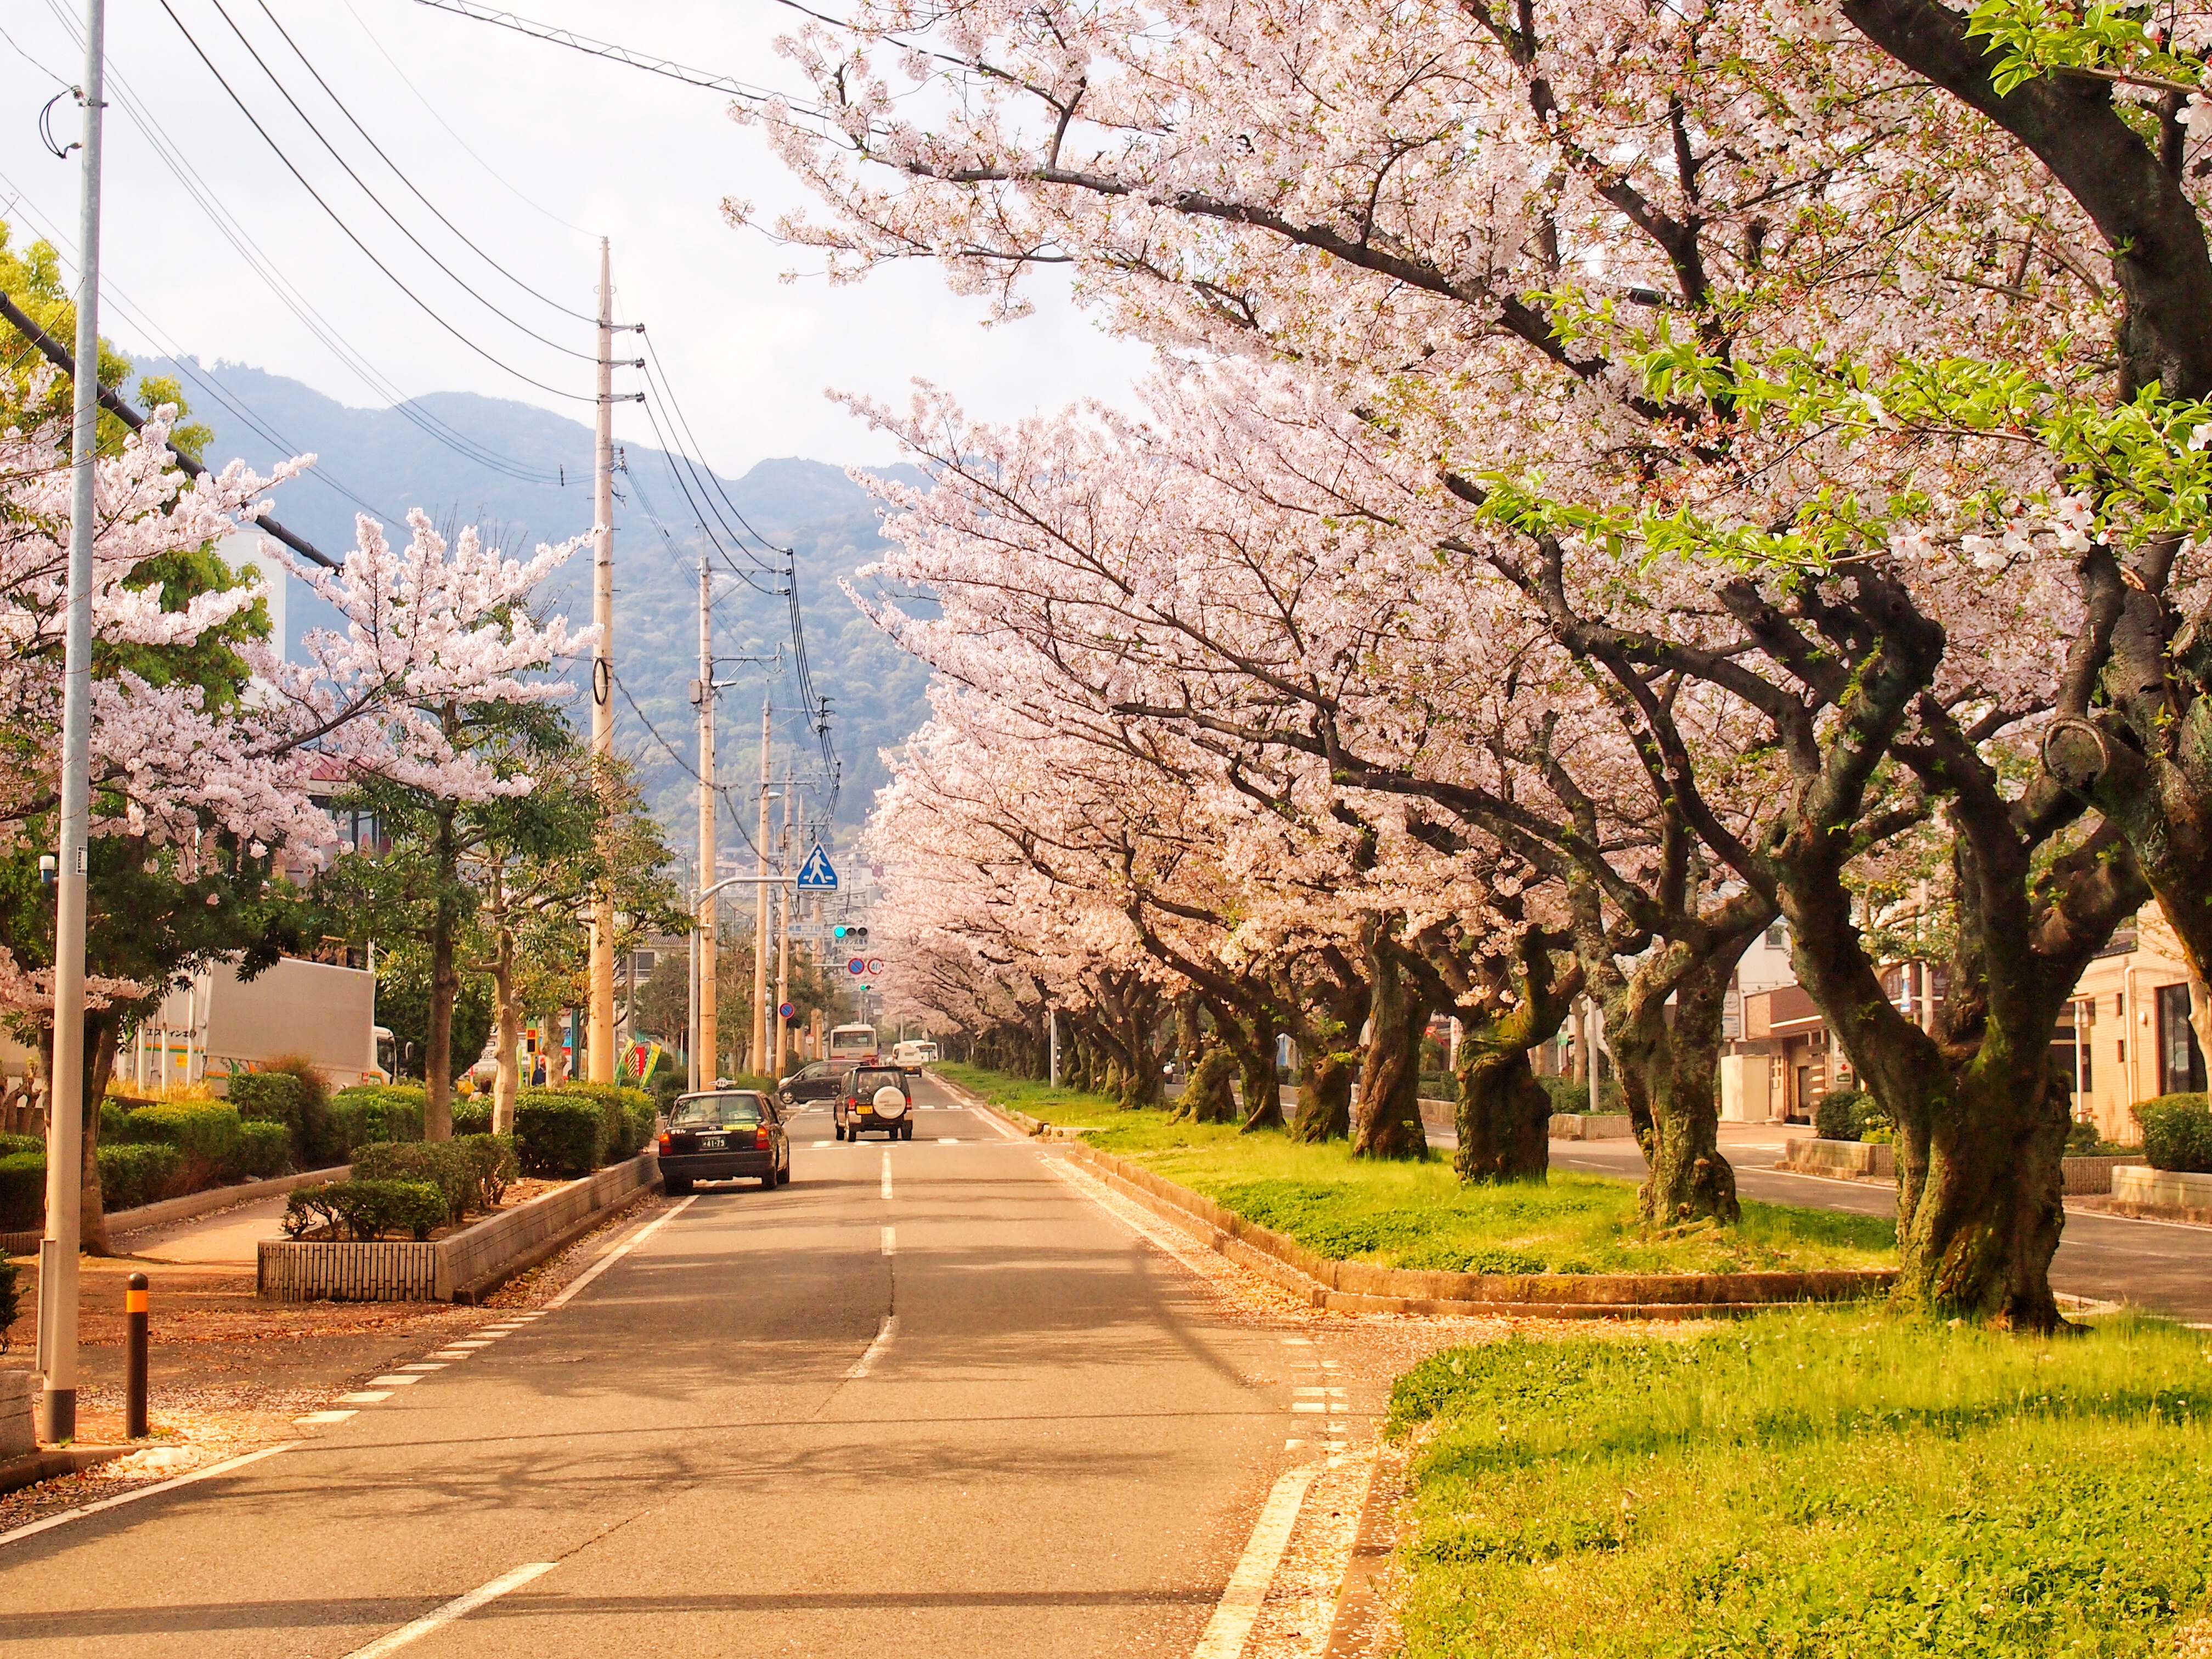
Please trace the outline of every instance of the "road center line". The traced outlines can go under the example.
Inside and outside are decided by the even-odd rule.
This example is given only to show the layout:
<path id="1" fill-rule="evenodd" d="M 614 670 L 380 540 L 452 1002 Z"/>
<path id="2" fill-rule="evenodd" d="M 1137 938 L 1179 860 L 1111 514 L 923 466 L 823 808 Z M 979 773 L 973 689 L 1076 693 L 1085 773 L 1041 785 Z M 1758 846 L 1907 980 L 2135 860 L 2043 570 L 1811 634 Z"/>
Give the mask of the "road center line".
<path id="1" fill-rule="evenodd" d="M 884 1319 L 878 1335 L 860 1358 L 846 1373 L 847 1380 L 856 1380 L 866 1376 L 896 1333 L 897 1320 L 896 1314 Z"/>
<path id="2" fill-rule="evenodd" d="M 893 1198 L 893 1180 L 890 1155 L 886 1148 L 882 1155 L 880 1194 L 883 1200 L 889 1200 Z"/>
<path id="3" fill-rule="evenodd" d="M 556 1562 L 529 1563 L 440 1607 L 419 1619 L 352 1651 L 345 1659 L 380 1659 L 553 1570 Z"/>
<path id="4" fill-rule="evenodd" d="M 223 1474 L 291 1449 L 298 1442 L 284 1442 L 165 1480 L 59 1513 L 0 1534 L 1 1547 L 110 1509 Z"/>
<path id="5" fill-rule="evenodd" d="M 882 1230 L 881 1253 L 888 1258 L 895 1254 L 895 1227 L 884 1226 Z"/>
<path id="6" fill-rule="evenodd" d="M 599 1276 L 696 1201 L 696 1194 L 682 1200 L 664 1214 L 641 1230 L 628 1241 L 604 1255 L 545 1304 L 547 1310 L 557 1309 L 564 1305 Z"/>
<path id="7" fill-rule="evenodd" d="M 1320 1470 L 1310 1465 L 1287 1471 L 1275 1482 L 1243 1553 L 1193 1655 L 1193 1659 L 1239 1659 L 1293 1530 L 1306 1492 Z"/>

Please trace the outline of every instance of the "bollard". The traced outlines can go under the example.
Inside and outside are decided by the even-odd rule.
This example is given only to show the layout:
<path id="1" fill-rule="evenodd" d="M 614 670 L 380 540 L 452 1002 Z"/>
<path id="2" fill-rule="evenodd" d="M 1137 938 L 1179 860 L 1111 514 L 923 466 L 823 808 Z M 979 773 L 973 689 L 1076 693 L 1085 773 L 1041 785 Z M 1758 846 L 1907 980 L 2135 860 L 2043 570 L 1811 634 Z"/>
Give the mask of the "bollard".
<path id="1" fill-rule="evenodd" d="M 128 1278 L 126 1293 L 127 1333 L 125 1437 L 133 1440 L 148 1436 L 149 1279 L 143 1273 L 133 1273 Z"/>

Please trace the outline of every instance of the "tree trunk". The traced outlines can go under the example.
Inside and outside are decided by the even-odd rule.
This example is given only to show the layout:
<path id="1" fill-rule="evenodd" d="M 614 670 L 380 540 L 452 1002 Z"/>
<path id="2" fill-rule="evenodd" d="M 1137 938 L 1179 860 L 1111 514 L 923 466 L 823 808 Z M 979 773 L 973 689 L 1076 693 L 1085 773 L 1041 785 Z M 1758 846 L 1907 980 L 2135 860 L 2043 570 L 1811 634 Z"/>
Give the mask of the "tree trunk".
<path id="1" fill-rule="evenodd" d="M 1349 1055 L 1340 1052 L 1307 1050 L 1302 1056 L 1298 1103 L 1290 1128 L 1292 1140 L 1311 1144 L 1349 1137 L 1352 1069 Z"/>
<path id="2" fill-rule="evenodd" d="M 498 930 L 493 968 L 499 1050 L 490 1129 L 495 1134 L 512 1133 L 520 1083 L 519 1053 L 521 1042 L 523 1015 L 515 969 L 515 942 L 512 928 L 502 924 Z"/>
<path id="3" fill-rule="evenodd" d="M 1176 1060 L 1180 1073 L 1187 1081 L 1195 1069 L 1201 1055 L 1203 1031 L 1200 1021 L 1201 1000 L 1196 991 L 1186 991 L 1175 1002 L 1176 1029 L 1175 1035 Z"/>
<path id="4" fill-rule="evenodd" d="M 1419 1109 L 1419 1053 L 1429 1012 L 1410 974 L 1379 924 L 1370 944 L 1370 988 L 1368 1039 L 1363 1060 L 1360 1097 L 1352 1148 L 1354 1156 L 1424 1160 L 1428 1153 L 1426 1133 Z"/>
<path id="5" fill-rule="evenodd" d="M 1181 1100 L 1179 1115 L 1199 1122 L 1230 1122 L 1237 1120 L 1237 1110 L 1231 1082 L 1237 1066 L 1226 1048 L 1218 1046 L 1206 1049 L 1191 1073 Z"/>
<path id="6" fill-rule="evenodd" d="M 1733 1170 L 1717 1147 L 1719 1050 L 1723 998 L 1747 938 L 1733 948 L 1716 949 L 1687 969 L 1674 970 L 1665 958 L 1687 947 L 1670 945 L 1640 968 L 1621 994 L 1607 999 L 1606 1026 L 1626 1105 L 1650 1171 L 1638 1195 L 1646 1221 L 1662 1226 L 1705 1217 L 1732 1224 L 1741 1216 Z"/>
<path id="7" fill-rule="evenodd" d="M 1456 1073 L 1455 1128 L 1458 1145 L 1453 1162 L 1460 1179 L 1476 1182 L 1542 1182 L 1547 1180 L 1550 1098 L 1536 1079 L 1526 1050 L 1469 1029 L 1462 1037 Z"/>
<path id="8" fill-rule="evenodd" d="M 1246 1039 L 1238 1045 L 1237 1056 L 1243 1086 L 1245 1133 L 1261 1128 L 1284 1128 L 1279 1078 L 1276 1060 L 1279 1037 L 1272 1024 L 1258 1022 Z"/>

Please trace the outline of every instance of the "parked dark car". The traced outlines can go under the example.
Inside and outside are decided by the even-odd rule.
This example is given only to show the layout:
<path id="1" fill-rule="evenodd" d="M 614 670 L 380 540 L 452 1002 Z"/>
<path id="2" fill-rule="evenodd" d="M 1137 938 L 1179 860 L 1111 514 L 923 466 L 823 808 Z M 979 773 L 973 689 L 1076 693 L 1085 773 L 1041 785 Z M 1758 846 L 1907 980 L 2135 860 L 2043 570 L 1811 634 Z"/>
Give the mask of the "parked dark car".
<path id="1" fill-rule="evenodd" d="M 786 1077 L 779 1085 L 778 1096 L 784 1106 L 790 1107 L 830 1102 L 842 1095 L 849 1065 L 824 1060 L 813 1061 Z"/>
<path id="2" fill-rule="evenodd" d="M 833 1109 L 838 1140 L 856 1139 L 862 1131 L 883 1131 L 889 1139 L 913 1139 L 912 1098 L 904 1072 L 895 1065 L 854 1068 L 847 1074 L 842 1093 L 836 1097 Z"/>
<path id="3" fill-rule="evenodd" d="M 774 1102 L 756 1091 L 726 1090 L 679 1096 L 670 1109 L 666 1127 L 657 1138 L 658 1161 L 668 1194 L 689 1193 L 696 1182 L 754 1178 L 768 1189 L 789 1182 L 791 1171 L 789 1140 Z"/>

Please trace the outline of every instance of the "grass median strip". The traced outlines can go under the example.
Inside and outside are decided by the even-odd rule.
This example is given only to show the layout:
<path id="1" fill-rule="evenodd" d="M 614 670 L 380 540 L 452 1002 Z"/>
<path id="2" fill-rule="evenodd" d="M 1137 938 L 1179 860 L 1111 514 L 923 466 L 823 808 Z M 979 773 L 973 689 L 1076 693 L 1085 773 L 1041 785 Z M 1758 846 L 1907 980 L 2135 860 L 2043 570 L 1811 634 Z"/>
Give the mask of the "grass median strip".
<path id="1" fill-rule="evenodd" d="M 1279 1130 L 1243 1133 L 1238 1125 L 1180 1122 L 1159 1109 L 1122 1109 L 1113 1101 L 963 1066 L 941 1067 L 956 1081 L 991 1100 L 1085 1133 L 1087 1144 L 1138 1163 L 1323 1255 L 1396 1267 L 1486 1273 L 1705 1273 L 1881 1267 L 1894 1264 L 1893 1224 L 1884 1218 L 1746 1201 L 1739 1226 L 1700 1224 L 1650 1231 L 1638 1215 L 1632 1181 L 1554 1170 L 1546 1182 L 1485 1186 L 1459 1182 L 1448 1162 L 1402 1163 L 1352 1158 L 1346 1144 L 1300 1145 Z"/>
<path id="2" fill-rule="evenodd" d="M 2200 1334 L 2152 1322 L 2114 1318 L 2087 1334 L 2045 1341 L 1864 1310 L 1773 1314 L 1692 1334 L 1614 1333 L 1444 1350 L 1398 1380 L 1391 1428 L 1419 1436 L 1405 1543 L 1407 1655 L 1694 1659 L 1783 1654 L 1793 1659 L 2027 1659 L 2027 1656 L 2173 1654 L 2176 1630 L 2203 1616 L 2212 1586 L 2212 1348 Z"/>

